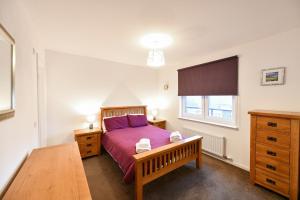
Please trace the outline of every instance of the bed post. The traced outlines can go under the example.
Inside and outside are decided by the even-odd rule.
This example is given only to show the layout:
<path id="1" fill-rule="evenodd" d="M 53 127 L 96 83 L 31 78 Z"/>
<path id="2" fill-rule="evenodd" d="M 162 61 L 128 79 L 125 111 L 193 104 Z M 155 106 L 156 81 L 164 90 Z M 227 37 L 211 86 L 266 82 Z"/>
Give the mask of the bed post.
<path id="1" fill-rule="evenodd" d="M 98 114 L 98 120 L 100 129 L 103 134 L 103 124 L 102 126 L 103 121 L 102 123 L 103 120 L 102 115 L 103 117 L 102 113 L 102 111 L 103 113 L 102 108 L 100 108 L 100 112 Z"/>
<path id="2" fill-rule="evenodd" d="M 136 162 L 135 165 L 135 200 L 142 200 L 143 198 L 143 191 L 142 174 L 142 166 L 141 168 L 142 163 L 140 162 Z"/>
<path id="3" fill-rule="evenodd" d="M 203 139 L 197 141 L 197 148 L 198 146 L 197 151 L 196 165 L 196 169 L 197 167 L 199 169 L 201 166 L 202 161 L 201 157 L 202 158 L 201 152 L 202 148 L 202 140 Z"/>

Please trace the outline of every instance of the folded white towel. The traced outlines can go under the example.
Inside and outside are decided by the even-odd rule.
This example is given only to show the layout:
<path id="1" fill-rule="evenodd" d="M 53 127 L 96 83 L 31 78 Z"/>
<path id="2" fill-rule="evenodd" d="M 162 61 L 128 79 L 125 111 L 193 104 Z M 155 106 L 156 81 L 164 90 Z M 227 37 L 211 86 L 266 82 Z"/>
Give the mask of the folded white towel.
<path id="1" fill-rule="evenodd" d="M 142 138 L 138 141 L 141 143 L 150 143 L 150 139 L 146 138 Z"/>
<path id="2" fill-rule="evenodd" d="M 146 138 L 141 138 L 139 141 L 140 144 L 143 144 L 150 145 L 150 139 Z"/>
<path id="3" fill-rule="evenodd" d="M 182 140 L 182 135 L 179 133 L 181 132 L 175 131 L 171 133 L 170 136 L 170 141 L 171 143 L 176 142 Z"/>
<path id="4" fill-rule="evenodd" d="M 137 145 L 141 148 L 149 148 L 147 147 L 152 146 L 150 144 L 150 140 L 147 138 L 141 138 L 138 143 L 140 145 Z"/>
<path id="5" fill-rule="evenodd" d="M 143 138 L 137 143 L 136 144 L 136 153 L 141 153 L 146 151 L 150 151 L 151 150 L 151 146 L 150 141 L 148 138 Z"/>
<path id="6" fill-rule="evenodd" d="M 136 148 L 136 153 L 142 153 L 148 151 L 152 150 L 151 149 L 151 147 L 147 148 Z"/>
<path id="7" fill-rule="evenodd" d="M 172 138 L 181 138 L 182 137 L 179 131 L 175 131 L 171 133 L 170 136 Z"/>

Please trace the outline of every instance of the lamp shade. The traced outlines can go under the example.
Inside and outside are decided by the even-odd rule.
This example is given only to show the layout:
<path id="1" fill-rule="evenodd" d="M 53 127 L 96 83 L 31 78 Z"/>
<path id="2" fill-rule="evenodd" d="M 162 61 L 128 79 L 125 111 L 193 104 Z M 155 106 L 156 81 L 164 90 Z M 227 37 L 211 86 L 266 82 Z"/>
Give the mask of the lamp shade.
<path id="1" fill-rule="evenodd" d="M 156 109 L 152 109 L 152 111 L 151 112 L 154 117 L 156 117 L 158 113 L 158 110 Z"/>
<path id="2" fill-rule="evenodd" d="M 88 117 L 86 118 L 89 123 L 94 123 L 96 120 L 96 115 L 88 115 L 90 116 L 86 116 Z"/>

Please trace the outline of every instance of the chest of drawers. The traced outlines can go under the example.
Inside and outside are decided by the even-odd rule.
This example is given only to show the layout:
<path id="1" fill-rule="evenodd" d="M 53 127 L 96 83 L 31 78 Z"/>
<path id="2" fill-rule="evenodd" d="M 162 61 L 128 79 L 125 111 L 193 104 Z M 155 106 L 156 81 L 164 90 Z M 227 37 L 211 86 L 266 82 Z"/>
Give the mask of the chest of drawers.
<path id="1" fill-rule="evenodd" d="M 253 183 L 258 184 L 276 192 L 293 200 L 297 200 L 299 196 L 299 144 L 300 122 L 300 113 L 292 112 L 267 111 L 262 110 L 249 111 L 251 115 L 251 123 L 250 166 L 250 178 Z"/>

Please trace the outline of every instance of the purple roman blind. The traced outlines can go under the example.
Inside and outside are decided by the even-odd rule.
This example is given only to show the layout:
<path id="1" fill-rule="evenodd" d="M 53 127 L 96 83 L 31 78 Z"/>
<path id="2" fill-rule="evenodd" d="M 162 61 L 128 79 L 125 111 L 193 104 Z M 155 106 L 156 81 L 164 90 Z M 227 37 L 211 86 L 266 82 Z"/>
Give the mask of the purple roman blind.
<path id="1" fill-rule="evenodd" d="M 238 95 L 238 56 L 230 57 L 206 63 L 184 68 L 178 70 L 178 96 L 201 96 L 224 95 Z"/>

